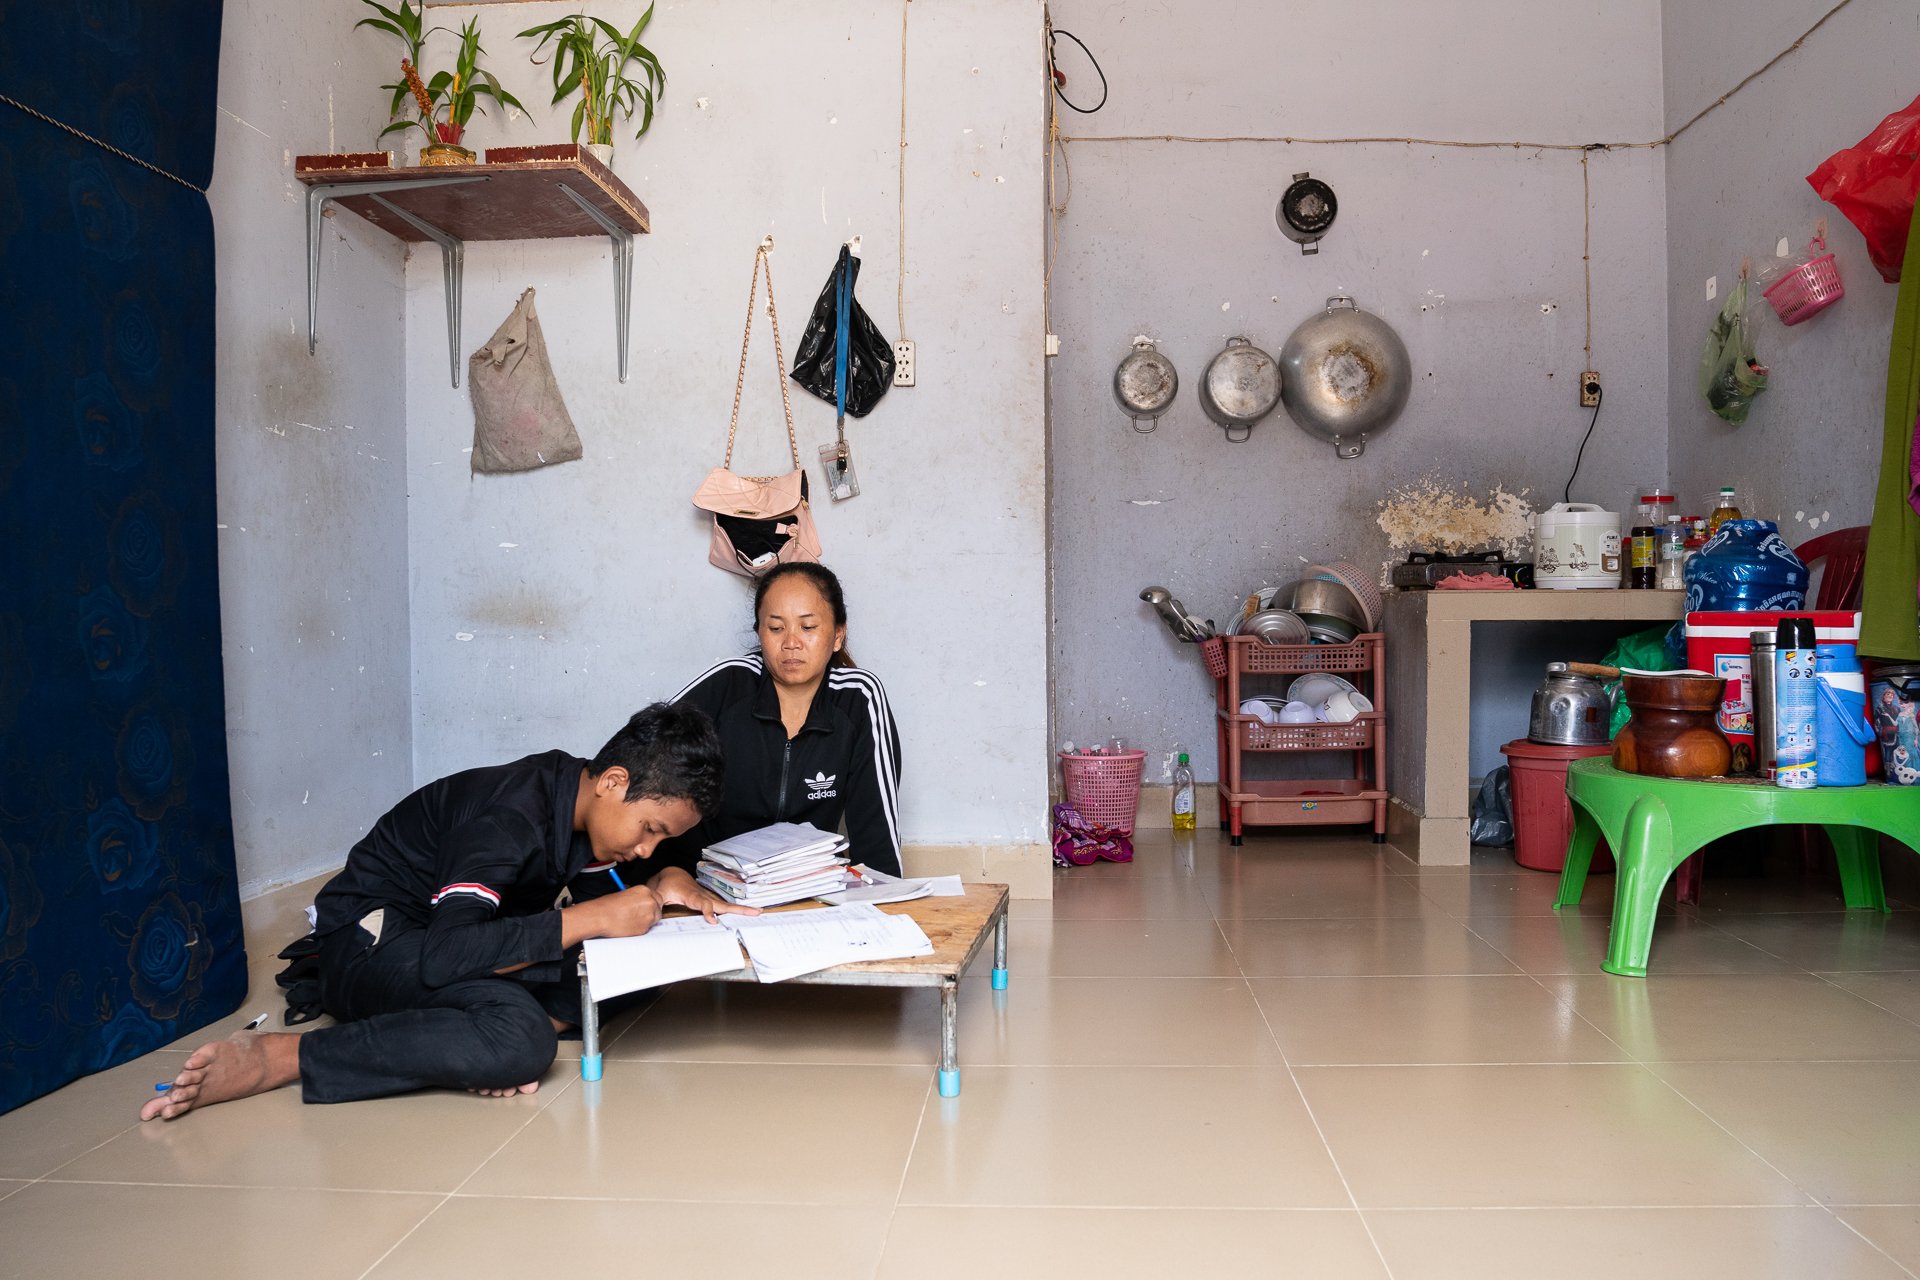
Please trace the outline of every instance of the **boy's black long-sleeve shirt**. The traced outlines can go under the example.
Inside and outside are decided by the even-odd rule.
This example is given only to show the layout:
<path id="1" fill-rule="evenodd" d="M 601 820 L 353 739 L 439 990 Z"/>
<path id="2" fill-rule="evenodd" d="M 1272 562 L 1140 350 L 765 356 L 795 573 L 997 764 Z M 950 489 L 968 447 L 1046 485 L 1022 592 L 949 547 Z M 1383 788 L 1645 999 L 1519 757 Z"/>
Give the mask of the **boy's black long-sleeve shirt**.
<path id="1" fill-rule="evenodd" d="M 316 932 L 323 937 L 384 908 L 389 930 L 402 921 L 427 930 L 421 976 L 428 985 L 440 986 L 519 965 L 534 965 L 523 976 L 557 979 L 563 953 L 560 915 L 554 904 L 563 886 L 592 859 L 589 840 L 573 831 L 573 817 L 585 761 L 561 751 L 549 751 L 506 764 L 463 771 L 424 786 L 397 804 L 354 846 L 343 869 L 318 893 Z"/>

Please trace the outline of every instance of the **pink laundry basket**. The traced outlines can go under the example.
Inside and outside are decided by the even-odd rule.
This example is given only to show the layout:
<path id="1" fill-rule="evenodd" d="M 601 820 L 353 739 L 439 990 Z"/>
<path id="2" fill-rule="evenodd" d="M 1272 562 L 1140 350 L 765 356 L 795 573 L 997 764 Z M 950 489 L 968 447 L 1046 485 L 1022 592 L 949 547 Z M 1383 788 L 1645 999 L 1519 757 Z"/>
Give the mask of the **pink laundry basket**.
<path id="1" fill-rule="evenodd" d="M 1134 831 L 1145 751 L 1128 751 L 1109 755 L 1083 755 L 1076 753 L 1060 753 L 1064 787 L 1067 799 L 1080 814 L 1095 823 L 1129 835 Z"/>
<path id="2" fill-rule="evenodd" d="M 1820 253 L 1794 268 L 1763 291 L 1763 295 L 1773 307 L 1784 326 L 1796 325 L 1820 313 L 1845 296 L 1834 253 L 1827 252 L 1824 238 L 1815 237 L 1809 248 Z"/>

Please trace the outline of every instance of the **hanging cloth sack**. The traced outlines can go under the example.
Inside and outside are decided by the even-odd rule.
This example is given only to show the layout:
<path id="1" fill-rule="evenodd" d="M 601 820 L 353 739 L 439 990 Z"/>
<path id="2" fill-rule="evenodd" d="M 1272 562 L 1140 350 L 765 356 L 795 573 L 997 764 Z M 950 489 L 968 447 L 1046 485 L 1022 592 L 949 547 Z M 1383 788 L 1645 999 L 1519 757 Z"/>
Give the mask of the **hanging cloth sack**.
<path id="1" fill-rule="evenodd" d="M 520 297 L 512 313 L 469 361 L 469 385 L 475 420 L 470 466 L 473 473 L 521 472 L 582 458 L 584 452 L 554 375 L 534 305 L 534 288 L 528 287 Z"/>
<path id="2" fill-rule="evenodd" d="M 709 562 L 726 571 L 753 578 L 784 562 L 819 562 L 822 552 L 807 499 L 807 480 L 800 464 L 773 293 L 769 255 L 774 241 L 768 236 L 757 250 L 724 463 L 704 477 L 691 501 L 712 516 Z M 769 296 L 768 309 L 773 330 L 776 364 L 786 421 L 792 470 L 784 475 L 756 477 L 737 475 L 731 469 L 760 274 L 765 265 Z"/>
<path id="3" fill-rule="evenodd" d="M 861 261 L 851 247 L 855 241 L 842 245 L 836 265 L 819 296 L 797 351 L 791 375 L 801 386 L 827 402 L 836 402 L 837 388 L 844 388 L 844 413 L 863 418 L 890 389 L 895 370 L 894 349 L 853 296 Z M 846 321 L 838 319 L 843 304 L 846 309 Z M 843 352 L 845 364 L 838 363 Z"/>

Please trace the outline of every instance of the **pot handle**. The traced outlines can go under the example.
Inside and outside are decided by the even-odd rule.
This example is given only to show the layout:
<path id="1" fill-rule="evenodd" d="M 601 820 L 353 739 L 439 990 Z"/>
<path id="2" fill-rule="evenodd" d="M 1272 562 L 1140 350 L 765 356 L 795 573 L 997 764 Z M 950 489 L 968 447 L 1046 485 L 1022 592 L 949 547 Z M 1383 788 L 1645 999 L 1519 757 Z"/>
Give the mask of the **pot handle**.
<path id="1" fill-rule="evenodd" d="M 1344 442 L 1336 438 L 1334 445 L 1337 457 L 1343 460 L 1349 460 L 1360 457 L 1364 453 L 1365 445 L 1365 440 L 1363 436 L 1358 442 Z"/>
<path id="2" fill-rule="evenodd" d="M 1250 340 L 1245 335 L 1232 337 L 1227 340 L 1225 345 L 1229 348 L 1237 346 L 1248 346 L 1252 345 Z"/>
<path id="3" fill-rule="evenodd" d="M 1352 297 L 1348 295 L 1335 295 L 1327 298 L 1325 310 L 1330 314 L 1337 309 L 1344 309 L 1358 311 L 1357 305 Z M 1344 307 L 1336 306 L 1344 303 Z"/>
<path id="4" fill-rule="evenodd" d="M 1138 434 L 1148 434 L 1153 432 L 1157 429 L 1158 415 L 1145 416 L 1131 415 L 1132 428 Z M 1143 427 L 1139 424 L 1144 421 L 1150 425 Z"/>
<path id="5" fill-rule="evenodd" d="M 1253 423 L 1237 426 L 1222 424 L 1228 443 L 1243 443 L 1250 439 L 1253 427 Z M 1237 436 L 1233 433 L 1237 430 L 1243 433 Z"/>

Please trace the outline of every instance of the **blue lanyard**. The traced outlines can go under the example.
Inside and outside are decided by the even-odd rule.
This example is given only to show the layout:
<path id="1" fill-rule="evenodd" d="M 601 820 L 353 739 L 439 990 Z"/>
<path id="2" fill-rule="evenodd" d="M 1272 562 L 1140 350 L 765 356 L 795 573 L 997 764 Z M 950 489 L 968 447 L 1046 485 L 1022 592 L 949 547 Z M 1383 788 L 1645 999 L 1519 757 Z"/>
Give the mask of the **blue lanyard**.
<path id="1" fill-rule="evenodd" d="M 837 425 L 844 444 L 844 424 L 849 363 L 849 337 L 852 284 L 851 258 L 848 250 L 843 246 L 836 272 L 836 325 L 835 394 Z"/>

